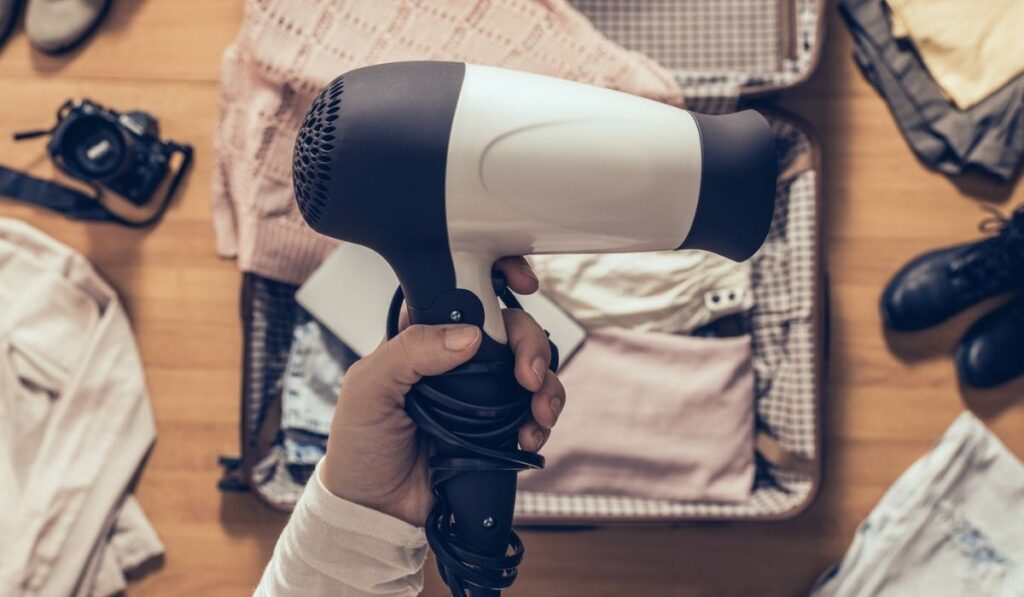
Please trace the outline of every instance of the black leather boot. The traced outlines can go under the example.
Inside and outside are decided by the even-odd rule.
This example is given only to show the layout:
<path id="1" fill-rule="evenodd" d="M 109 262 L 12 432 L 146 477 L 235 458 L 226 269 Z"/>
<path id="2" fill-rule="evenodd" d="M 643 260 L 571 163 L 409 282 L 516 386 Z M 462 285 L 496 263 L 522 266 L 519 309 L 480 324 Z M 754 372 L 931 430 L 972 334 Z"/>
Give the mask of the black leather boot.
<path id="1" fill-rule="evenodd" d="M 979 319 L 967 332 L 957 348 L 955 358 L 961 378 L 966 384 L 978 388 L 990 388 L 1004 383 L 1024 373 L 1024 292 L 1009 302 Z"/>
<path id="2" fill-rule="evenodd" d="M 1024 287 L 1024 206 L 1019 206 L 1008 219 L 995 211 L 995 216 L 983 220 L 979 228 L 993 236 L 982 240 L 926 253 L 910 262 L 890 281 L 881 298 L 881 311 L 886 327 L 898 331 L 916 331 L 933 326 L 986 299 Z"/>

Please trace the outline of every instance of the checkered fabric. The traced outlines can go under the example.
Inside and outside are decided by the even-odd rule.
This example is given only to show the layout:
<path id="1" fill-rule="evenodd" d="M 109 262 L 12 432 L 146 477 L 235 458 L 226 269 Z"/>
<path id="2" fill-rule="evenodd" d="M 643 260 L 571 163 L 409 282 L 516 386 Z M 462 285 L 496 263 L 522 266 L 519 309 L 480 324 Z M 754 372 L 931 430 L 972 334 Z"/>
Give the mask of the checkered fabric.
<path id="1" fill-rule="evenodd" d="M 248 437 L 255 439 L 271 407 L 281 393 L 284 371 L 292 339 L 293 329 L 301 309 L 293 299 L 298 287 L 245 273 L 243 284 L 243 312 L 249 314 L 246 322 L 244 356 L 247 365 L 244 386 L 248 392 L 245 403 L 244 423 Z"/>
<path id="2" fill-rule="evenodd" d="M 278 408 L 283 385 L 283 376 L 293 337 L 293 327 L 309 317 L 295 301 L 294 296 L 298 287 L 251 274 L 244 274 L 242 305 L 246 328 L 245 333 L 244 358 L 246 365 L 243 383 L 243 422 L 248 443 L 243 447 L 244 454 L 255 461 L 250 486 L 269 502 L 281 508 L 291 509 L 301 494 L 303 486 L 295 481 L 285 467 L 284 451 L 279 442 L 279 430 L 269 430 L 269 434 L 275 437 L 273 445 L 262 454 L 258 438 L 268 431 L 263 429 L 266 424 L 273 424 L 273 417 L 268 418 L 273 409 Z"/>
<path id="3" fill-rule="evenodd" d="M 710 114 L 734 111 L 746 88 L 765 85 L 782 87 L 796 81 L 811 68 L 818 33 L 819 0 L 795 0 L 793 11 L 781 10 L 783 0 L 571 0 L 572 5 L 590 19 L 602 33 L 625 48 L 645 54 L 673 72 L 680 84 L 689 109 Z M 794 39 L 790 47 L 784 47 L 782 41 L 790 31 Z"/>
<path id="4" fill-rule="evenodd" d="M 808 171 L 778 186 L 774 218 L 767 241 L 753 259 L 753 284 L 756 305 L 747 318 L 751 331 L 757 394 L 757 414 L 770 432 L 787 450 L 811 458 L 816 458 L 819 432 L 817 421 L 818 399 L 816 356 L 821 347 L 817 345 L 814 312 L 818 289 L 816 261 L 820 248 L 817 244 L 817 219 L 816 172 Z M 740 503 L 677 502 L 596 495 L 563 495 L 520 492 L 517 499 L 517 514 L 532 524 L 542 524 L 547 519 L 563 522 L 574 517 L 676 519 L 705 520 L 754 518 L 785 513 L 799 508 L 812 495 L 814 481 L 810 477 L 774 471 L 775 485 L 756 488 L 748 501 Z M 772 123 L 780 147 L 780 172 L 799 155 L 812 150 L 809 140 L 796 127 L 781 121 Z"/>

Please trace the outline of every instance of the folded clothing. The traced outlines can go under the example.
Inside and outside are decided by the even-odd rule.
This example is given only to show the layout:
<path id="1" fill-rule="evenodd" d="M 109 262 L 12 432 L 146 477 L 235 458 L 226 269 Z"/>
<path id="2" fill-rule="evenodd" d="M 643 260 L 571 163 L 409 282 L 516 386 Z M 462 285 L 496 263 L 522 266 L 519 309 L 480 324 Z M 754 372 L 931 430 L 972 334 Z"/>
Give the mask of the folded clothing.
<path id="1" fill-rule="evenodd" d="M 736 502 L 748 499 L 753 489 L 755 470 L 754 443 L 754 379 L 749 336 L 709 339 L 608 328 L 594 331 L 559 375 L 572 402 L 560 418 L 558 427 L 543 450 L 548 462 L 546 469 L 521 474 L 520 489 L 532 492 L 624 496 L 650 499 Z"/>
<path id="2" fill-rule="evenodd" d="M 20 221 L 0 218 L 0 414 L 0 538 L 0 595 L 104 595 L 117 591 L 121 582 L 110 566 L 125 570 L 139 563 L 131 554 L 155 555 L 163 550 L 134 500 L 124 498 L 130 482 L 155 439 L 155 427 L 139 356 L 128 320 L 115 292 L 82 256 Z M 128 536 L 141 537 L 138 550 L 118 539 L 118 528 L 135 529 Z"/>
<path id="3" fill-rule="evenodd" d="M 754 303 L 749 262 L 737 263 L 720 256 L 700 251 L 674 251 L 670 252 L 586 255 L 537 255 L 529 258 L 541 282 L 541 289 L 586 328 L 616 327 L 668 333 L 688 333 L 719 318 L 749 310 Z"/>
<path id="4" fill-rule="evenodd" d="M 372 2 L 297 2 L 293 0 L 247 0 L 241 32 L 223 56 L 219 123 L 215 134 L 216 164 L 213 194 L 213 213 L 219 254 L 238 257 L 240 268 L 285 282 L 302 283 L 337 243 L 310 230 L 298 213 L 292 188 L 291 167 L 295 136 L 314 96 L 326 83 L 346 71 L 371 64 L 404 60 L 445 59 L 506 67 L 592 83 L 679 105 L 682 94 L 672 75 L 645 56 L 625 50 L 604 37 L 564 0 L 510 0 L 503 2 L 380 0 Z"/>
<path id="5" fill-rule="evenodd" d="M 164 552 L 164 547 L 137 500 L 134 496 L 127 495 L 109 532 L 103 539 L 97 543 L 79 590 L 80 595 L 90 597 L 109 597 L 123 594 L 127 587 L 126 574 L 136 570 L 152 559 L 160 557 Z"/>
<path id="6" fill-rule="evenodd" d="M 1024 77 L 1019 77 L 967 110 L 958 110 L 946 97 L 927 71 L 912 47 L 893 38 L 884 0 L 841 0 L 839 5 L 856 43 L 854 56 L 865 75 L 887 101 L 896 120 L 911 147 L 922 161 L 947 174 L 959 174 L 972 167 L 981 169 L 1001 180 L 1010 180 L 1018 170 L 1024 150 L 1024 126 L 1019 125 L 1024 119 Z"/>
<path id="7" fill-rule="evenodd" d="M 309 467 L 309 473 L 325 453 L 327 438 L 341 389 L 343 377 L 348 367 L 359 358 L 332 333 L 316 320 L 309 319 L 296 324 L 284 376 L 282 395 L 282 413 L 281 426 L 287 464 Z"/>
<path id="8" fill-rule="evenodd" d="M 811 593 L 816 597 L 861 596 L 948 595 L 1024 595 L 1024 516 L 1020 513 L 1024 499 L 1024 466 L 971 412 L 961 414 L 929 453 L 904 472 L 861 525 L 844 559 L 821 578 Z"/>
<path id="9" fill-rule="evenodd" d="M 961 109 L 970 108 L 1024 72 L 1024 36 L 1020 33 L 1024 22 L 1024 3 L 1019 0 L 987 0 L 981 4 L 959 0 L 886 0 L 891 10 L 893 37 L 910 39 L 932 77 L 945 94 Z"/>

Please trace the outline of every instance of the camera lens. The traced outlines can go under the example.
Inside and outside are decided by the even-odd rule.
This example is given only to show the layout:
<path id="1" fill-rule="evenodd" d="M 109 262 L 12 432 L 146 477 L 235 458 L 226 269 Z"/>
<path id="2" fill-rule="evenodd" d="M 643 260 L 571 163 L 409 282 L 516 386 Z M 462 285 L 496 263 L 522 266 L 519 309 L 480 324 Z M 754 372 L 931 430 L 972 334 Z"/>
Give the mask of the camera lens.
<path id="1" fill-rule="evenodd" d="M 91 179 L 108 179 L 123 169 L 131 159 L 128 145 L 128 141 L 116 125 L 101 117 L 86 115 L 71 124 L 66 132 L 61 154 L 68 167 Z"/>

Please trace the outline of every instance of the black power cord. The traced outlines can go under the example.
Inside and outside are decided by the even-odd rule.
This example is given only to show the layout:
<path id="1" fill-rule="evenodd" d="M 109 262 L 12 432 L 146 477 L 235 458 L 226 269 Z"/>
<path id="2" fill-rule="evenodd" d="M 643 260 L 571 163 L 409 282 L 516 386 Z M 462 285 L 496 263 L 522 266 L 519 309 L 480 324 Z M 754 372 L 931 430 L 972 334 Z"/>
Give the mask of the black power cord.
<path id="1" fill-rule="evenodd" d="M 517 568 L 526 552 L 523 543 L 515 531 L 511 531 L 505 555 L 496 557 L 471 550 L 458 537 L 453 513 L 442 489 L 447 482 L 464 473 L 487 471 L 515 471 L 544 468 L 544 457 L 518 449 L 495 449 L 483 444 L 492 440 L 515 435 L 530 416 L 531 393 L 521 387 L 514 401 L 498 406 L 485 407 L 467 402 L 438 390 L 425 378 L 413 386 L 406 398 L 406 411 L 419 428 L 436 440 L 461 448 L 474 456 L 453 458 L 432 457 L 429 463 L 431 468 L 431 486 L 438 499 L 425 524 L 427 540 L 436 558 L 440 575 L 455 597 L 494 595 L 513 584 L 517 577 Z M 506 362 L 476 362 L 463 365 L 449 372 L 444 376 L 511 375 L 513 364 Z M 387 334 L 389 339 L 398 334 L 398 322 L 404 294 L 400 286 L 392 298 L 388 313 Z M 520 304 L 507 288 L 503 277 L 496 273 L 493 281 L 497 296 L 510 308 L 521 308 Z M 551 343 L 552 360 L 550 369 L 557 370 L 558 356 L 556 347 Z"/>

